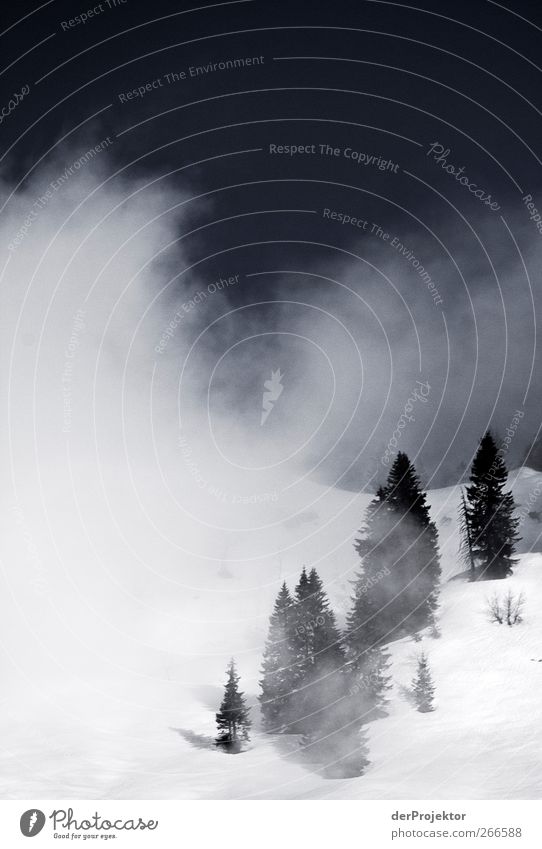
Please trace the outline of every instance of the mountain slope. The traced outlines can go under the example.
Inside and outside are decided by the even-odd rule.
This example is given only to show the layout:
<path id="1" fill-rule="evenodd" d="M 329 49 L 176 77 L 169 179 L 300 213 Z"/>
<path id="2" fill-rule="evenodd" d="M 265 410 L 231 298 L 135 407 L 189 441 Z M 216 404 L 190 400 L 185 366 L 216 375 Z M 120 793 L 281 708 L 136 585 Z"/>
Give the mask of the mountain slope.
<path id="1" fill-rule="evenodd" d="M 432 512 L 441 533 L 444 575 L 439 616 L 441 637 L 424 637 L 422 644 L 406 638 L 391 645 L 393 688 L 389 715 L 369 725 L 370 765 L 364 777 L 348 780 L 325 780 L 303 759 L 295 737 L 273 738 L 258 731 L 257 710 L 254 706 L 255 727 L 250 751 L 232 757 L 215 750 L 211 743 L 227 658 L 235 653 L 249 702 L 255 705 L 262 644 L 273 597 L 283 574 L 293 583 L 303 550 L 308 564 L 318 560 L 340 620 L 344 616 L 350 580 L 357 565 L 351 551 L 352 540 L 368 497 L 335 491 L 325 495 L 332 519 L 324 532 L 318 506 L 298 525 L 287 518 L 280 528 L 285 549 L 280 570 L 270 557 L 252 562 L 246 537 L 230 540 L 227 577 L 218 575 L 214 567 L 205 577 L 208 593 L 220 592 L 223 605 L 205 620 L 207 594 L 202 582 L 185 590 L 184 609 L 192 615 L 154 621 L 150 632 L 146 616 L 141 619 L 141 636 L 153 639 L 123 656 L 123 633 L 113 636 L 109 657 L 101 673 L 88 643 L 77 649 L 78 662 L 62 668 L 60 647 L 49 657 L 44 643 L 41 663 L 35 653 L 17 646 L 15 632 L 5 674 L 10 686 L 4 690 L 0 793 L 7 798 L 540 798 L 542 789 L 538 754 L 542 746 L 542 554 L 523 554 L 511 579 L 470 585 L 456 575 L 464 568 L 457 560 L 457 486 L 430 493 Z M 537 544 L 539 521 L 526 515 L 537 510 L 537 496 L 531 505 L 533 491 L 542 492 L 542 474 L 523 468 L 510 477 L 524 517 L 521 531 L 527 545 Z M 436 711 L 419 715 L 402 692 L 415 674 L 416 658 L 421 648 L 427 653 L 436 687 Z M 526 597 L 524 622 L 512 628 L 487 621 L 486 598 L 509 589 Z M 56 599 L 57 616 L 84 620 L 84 609 L 69 613 L 69 591 Z M 305 492 L 306 504 L 319 490 L 311 484 Z M 39 639 L 42 622 L 31 623 Z M 176 588 L 170 592 L 172 608 L 176 600 Z M 152 596 L 152 574 L 147 589 Z"/>

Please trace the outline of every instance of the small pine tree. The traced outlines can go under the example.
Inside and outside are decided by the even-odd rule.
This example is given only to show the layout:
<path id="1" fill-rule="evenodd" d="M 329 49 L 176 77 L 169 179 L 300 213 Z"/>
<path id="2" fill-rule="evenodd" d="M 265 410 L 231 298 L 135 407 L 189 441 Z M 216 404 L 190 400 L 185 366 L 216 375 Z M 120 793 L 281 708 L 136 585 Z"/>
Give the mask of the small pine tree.
<path id="1" fill-rule="evenodd" d="M 220 709 L 216 716 L 216 722 L 219 734 L 216 739 L 216 745 L 231 753 L 241 752 L 243 743 L 249 740 L 249 730 L 251 723 L 248 715 L 250 709 L 246 705 L 243 693 L 239 691 L 238 685 L 240 679 L 236 672 L 235 662 L 232 657 L 227 669 L 227 680 L 224 694 Z"/>
<path id="2" fill-rule="evenodd" d="M 514 515 L 515 503 L 511 492 L 504 492 L 507 481 L 507 469 L 492 434 L 488 430 L 482 439 L 472 465 L 470 480 L 471 484 L 467 489 L 467 512 L 473 555 L 479 567 L 480 577 L 489 579 L 506 577 L 511 574 L 514 563 L 515 546 L 519 538 L 517 530 L 519 520 Z"/>
<path id="3" fill-rule="evenodd" d="M 435 689 L 433 683 L 426 655 L 422 652 L 418 660 L 417 673 L 412 683 L 412 693 L 418 712 L 430 712 L 434 710 L 434 706 L 433 702 Z"/>
<path id="4" fill-rule="evenodd" d="M 278 594 L 270 620 L 268 636 L 263 655 L 261 687 L 262 691 L 259 697 L 263 726 L 266 731 L 275 732 L 288 729 L 291 718 L 291 706 L 292 696 L 298 681 L 295 649 L 292 636 L 294 609 L 293 602 L 285 581 Z"/>

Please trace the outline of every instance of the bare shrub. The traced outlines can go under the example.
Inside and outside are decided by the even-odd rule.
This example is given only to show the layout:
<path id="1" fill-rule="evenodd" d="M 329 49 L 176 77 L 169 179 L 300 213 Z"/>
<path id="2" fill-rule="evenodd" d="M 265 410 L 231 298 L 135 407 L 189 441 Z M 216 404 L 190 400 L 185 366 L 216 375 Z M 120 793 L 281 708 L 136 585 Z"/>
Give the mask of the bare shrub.
<path id="1" fill-rule="evenodd" d="M 516 596 L 510 588 L 505 596 L 500 596 L 495 593 L 487 602 L 487 611 L 490 621 L 511 626 L 521 623 L 523 620 L 523 611 L 525 602 L 525 598 L 522 591 Z"/>

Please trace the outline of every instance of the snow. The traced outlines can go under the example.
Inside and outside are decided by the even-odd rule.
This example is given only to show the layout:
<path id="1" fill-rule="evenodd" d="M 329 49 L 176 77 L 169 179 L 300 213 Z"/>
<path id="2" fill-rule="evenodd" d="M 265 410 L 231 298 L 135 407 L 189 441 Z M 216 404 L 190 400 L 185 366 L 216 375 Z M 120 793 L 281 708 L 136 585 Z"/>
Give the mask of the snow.
<path id="1" fill-rule="evenodd" d="M 252 538 L 228 539 L 228 578 L 213 567 L 197 582 L 195 572 L 183 572 L 183 587 L 172 586 L 158 618 L 138 599 L 127 603 L 131 616 L 114 629 L 114 615 L 105 598 L 103 628 L 96 625 L 97 598 L 91 598 L 93 615 L 83 606 L 74 611 L 69 578 L 55 583 L 55 598 L 29 599 L 26 612 L 18 593 L 16 611 L 3 625 L 4 666 L 0 764 L 0 792 L 3 798 L 169 799 L 173 798 L 342 799 L 530 799 L 542 796 L 542 772 L 539 765 L 542 738 L 542 555 L 537 552 L 541 523 L 525 515 L 537 511 L 542 474 L 522 468 L 510 476 L 519 509 L 530 503 L 522 521 L 523 553 L 511 579 L 471 584 L 458 577 L 457 542 L 458 486 L 430 492 L 431 509 L 441 535 L 444 574 L 439 617 L 440 636 L 398 640 L 390 646 L 393 687 L 389 715 L 368 726 L 370 766 L 361 778 L 327 780 L 303 760 L 295 737 L 263 736 L 256 723 L 249 751 L 233 757 L 210 746 L 227 660 L 234 653 L 249 702 L 256 705 L 258 670 L 270 607 L 282 576 L 292 584 L 302 563 L 318 566 L 341 621 L 357 561 L 351 545 L 369 497 L 306 484 L 303 502 L 315 504 L 294 522 L 284 520 L 289 505 L 268 505 L 277 527 Z M 426 651 L 436 689 L 436 711 L 418 714 L 402 692 L 414 676 L 420 650 Z M 526 594 L 524 621 L 513 628 L 488 621 L 486 599 L 509 589 Z M 281 558 L 259 555 L 274 537 L 285 550 Z M 139 579 L 153 602 L 152 573 Z M 221 602 L 210 617 L 204 614 L 215 593 Z M 10 593 L 17 593 L 16 573 L 8 574 Z M 173 615 L 183 590 L 182 617 Z M 20 639 L 30 627 L 35 642 Z M 323 516 L 332 517 L 322 533 Z"/>

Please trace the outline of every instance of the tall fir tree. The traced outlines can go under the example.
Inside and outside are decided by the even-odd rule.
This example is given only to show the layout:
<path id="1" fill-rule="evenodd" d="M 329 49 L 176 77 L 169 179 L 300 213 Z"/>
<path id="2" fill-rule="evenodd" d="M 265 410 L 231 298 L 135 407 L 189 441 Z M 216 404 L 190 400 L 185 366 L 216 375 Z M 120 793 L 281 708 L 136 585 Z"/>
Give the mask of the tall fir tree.
<path id="1" fill-rule="evenodd" d="M 392 466 L 385 487 L 381 487 L 369 506 L 361 533 L 355 547 L 362 560 L 362 570 L 354 585 L 352 609 L 347 618 L 346 643 L 351 664 L 358 659 L 363 664 L 364 653 L 406 633 L 414 633 L 425 627 L 434 625 L 435 612 L 437 607 L 440 570 L 437 529 L 431 520 L 425 496 L 414 468 L 405 453 L 399 453 Z"/>
<path id="2" fill-rule="evenodd" d="M 231 753 L 239 753 L 242 749 L 243 743 L 249 740 L 249 731 L 251 724 L 249 717 L 250 708 L 246 706 L 244 695 L 239 689 L 239 677 L 236 671 L 235 663 L 232 657 L 227 669 L 227 680 L 223 697 L 219 712 L 216 715 L 216 722 L 218 730 L 218 735 L 216 739 L 216 745 Z"/>
<path id="3" fill-rule="evenodd" d="M 433 684 L 428 662 L 426 655 L 422 652 L 418 660 L 417 672 L 412 684 L 412 692 L 416 707 L 419 712 L 430 712 L 434 710 L 434 695 L 435 689 Z"/>
<path id="4" fill-rule="evenodd" d="M 427 501 L 414 467 L 405 453 L 400 452 L 391 467 L 386 486 L 386 499 L 396 519 L 396 525 L 392 532 L 392 539 L 396 544 L 397 555 L 393 564 L 393 581 L 396 594 L 391 606 L 392 626 L 394 614 L 399 619 L 398 630 L 412 632 L 428 625 L 434 625 L 440 578 L 440 563 L 437 528 L 431 520 Z"/>
<path id="5" fill-rule="evenodd" d="M 473 556 L 476 563 L 479 577 L 489 579 L 504 578 L 511 574 L 515 562 L 514 555 L 516 543 L 519 539 L 517 531 L 519 521 L 514 515 L 515 503 L 511 492 L 505 492 L 508 474 L 504 461 L 491 432 L 487 431 L 481 440 L 471 468 L 470 485 L 466 489 L 467 511 L 466 515 L 467 525 L 470 535 Z"/>
<path id="6" fill-rule="evenodd" d="M 292 720 L 292 700 L 299 681 L 298 657 L 293 639 L 294 618 L 295 612 L 292 598 L 285 582 L 284 582 L 278 594 L 270 620 L 268 636 L 263 655 L 261 687 L 262 692 L 259 697 L 263 728 L 269 732 L 288 731 Z"/>

